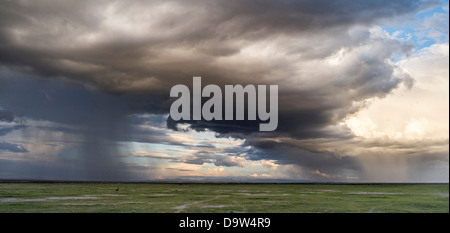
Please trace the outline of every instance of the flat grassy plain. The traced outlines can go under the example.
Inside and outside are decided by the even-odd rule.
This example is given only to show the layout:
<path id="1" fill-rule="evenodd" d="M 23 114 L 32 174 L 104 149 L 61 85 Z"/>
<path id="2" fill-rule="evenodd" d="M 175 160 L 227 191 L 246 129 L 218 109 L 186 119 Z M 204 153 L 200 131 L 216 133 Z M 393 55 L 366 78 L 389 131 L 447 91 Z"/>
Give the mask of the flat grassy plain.
<path id="1" fill-rule="evenodd" d="M 0 213 L 152 213 L 331 213 L 449 213 L 449 184 L 444 184 L 219 184 L 215 183 L 201 184 L 192 183 L 184 184 L 126 183 L 0 183 Z"/>

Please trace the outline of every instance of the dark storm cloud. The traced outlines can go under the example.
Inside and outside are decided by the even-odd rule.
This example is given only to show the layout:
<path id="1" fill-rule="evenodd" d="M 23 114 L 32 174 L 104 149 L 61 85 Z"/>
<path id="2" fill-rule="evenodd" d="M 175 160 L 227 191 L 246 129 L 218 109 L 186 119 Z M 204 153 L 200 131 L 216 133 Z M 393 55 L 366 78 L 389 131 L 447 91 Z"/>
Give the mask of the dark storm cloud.
<path id="1" fill-rule="evenodd" d="M 296 164 L 308 169 L 313 170 L 319 169 L 324 172 L 333 174 L 345 169 L 358 171 L 359 166 L 353 157 L 344 157 L 331 151 L 318 151 L 315 147 L 311 148 L 304 145 L 296 145 L 295 143 L 283 142 L 279 142 L 261 139 L 251 139 L 246 141 L 246 145 L 252 145 L 253 149 L 247 150 L 247 156 L 252 160 L 269 159 L 276 159 L 278 164 Z"/>
<path id="2" fill-rule="evenodd" d="M 0 151 L 2 150 L 11 151 L 9 152 L 19 153 L 28 152 L 28 151 L 23 145 L 19 144 L 10 143 L 2 141 L 0 141 Z"/>
<path id="3" fill-rule="evenodd" d="M 159 131 L 150 133 L 135 126 L 144 120 L 131 116 L 135 114 L 167 114 L 170 106 L 169 89 L 176 84 L 191 85 L 193 76 L 202 76 L 202 85 L 213 84 L 272 84 L 279 85 L 279 128 L 273 133 L 255 132 L 259 123 L 246 121 L 189 121 L 191 129 L 201 131 L 209 128 L 224 137 L 246 138 L 255 149 L 252 159 L 279 159 L 281 163 L 293 163 L 313 167 L 356 169 L 352 158 L 343 159 L 329 152 L 320 151 L 316 145 L 283 144 L 278 141 L 261 143 L 260 139 L 265 137 L 302 139 L 321 138 L 334 134 L 326 128 L 341 121 L 345 116 L 358 110 L 365 99 L 385 96 L 401 84 L 410 86 L 411 78 L 406 74 L 395 76 L 395 65 L 385 61 L 399 54 L 407 54 L 412 48 L 411 44 L 380 36 L 368 29 L 378 21 L 420 11 L 434 2 L 428 1 L 281 1 L 261 0 L 251 1 L 223 0 L 217 1 L 181 0 L 177 1 L 1 1 L 0 6 L 0 64 L 4 67 L 0 71 L 0 105 L 12 113 L 21 114 L 25 117 L 61 123 L 75 126 L 86 142 L 82 150 L 87 169 L 95 178 L 104 177 L 96 168 L 117 167 L 120 161 L 110 160 L 117 152 L 113 145 L 119 141 L 161 142 L 166 134 Z M 194 163 L 213 162 L 220 166 L 235 166 L 237 162 L 225 157 L 213 158 L 201 154 L 184 162 Z M 345 58 L 337 68 L 325 64 L 324 60 L 340 54 Z M 11 121 L 10 112 L 1 110 L 0 121 Z M 176 123 L 169 118 L 166 126 L 171 129 L 177 129 Z M 344 132 L 332 136 L 344 139 L 350 136 Z M 161 123 L 156 118 L 148 123 Z"/>
<path id="4" fill-rule="evenodd" d="M 63 76 L 82 83 L 89 87 L 112 92 L 131 92 L 164 90 L 177 83 L 186 83 L 195 73 L 212 79 L 216 83 L 243 81 L 250 83 L 269 70 L 291 68 L 280 62 L 263 66 L 257 63 L 228 67 L 215 62 L 222 57 L 238 53 L 244 46 L 260 41 L 268 40 L 281 36 L 300 36 L 306 34 L 313 37 L 331 37 L 324 43 L 316 44 L 318 40 L 289 45 L 287 53 L 298 53 L 305 57 L 322 57 L 330 55 L 341 46 L 353 41 L 346 36 L 346 29 L 355 25 L 366 25 L 383 18 L 399 15 L 420 9 L 424 5 L 419 2 L 403 1 L 270 1 L 140 1 L 131 3 L 119 1 L 113 2 L 72 1 L 66 2 L 4 2 L 1 9 L 0 48 L 0 61 L 9 66 L 32 71 L 46 77 Z M 336 40 L 332 44 L 329 40 Z"/>
<path id="5" fill-rule="evenodd" d="M 14 120 L 14 116 L 13 116 L 12 112 L 5 110 L 0 110 L 0 121 L 11 122 Z"/>

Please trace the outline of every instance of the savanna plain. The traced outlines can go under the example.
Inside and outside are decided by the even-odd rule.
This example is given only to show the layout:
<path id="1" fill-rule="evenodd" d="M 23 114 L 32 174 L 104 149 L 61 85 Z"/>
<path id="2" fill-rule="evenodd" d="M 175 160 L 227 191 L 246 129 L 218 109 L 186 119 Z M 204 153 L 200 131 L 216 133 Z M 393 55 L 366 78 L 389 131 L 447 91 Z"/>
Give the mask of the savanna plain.
<path id="1" fill-rule="evenodd" d="M 449 213 L 449 184 L 279 184 L 255 183 L 249 184 L 227 183 L 71 183 L 67 182 L 59 183 L 52 183 L 2 182 L 0 186 L 0 213 Z"/>

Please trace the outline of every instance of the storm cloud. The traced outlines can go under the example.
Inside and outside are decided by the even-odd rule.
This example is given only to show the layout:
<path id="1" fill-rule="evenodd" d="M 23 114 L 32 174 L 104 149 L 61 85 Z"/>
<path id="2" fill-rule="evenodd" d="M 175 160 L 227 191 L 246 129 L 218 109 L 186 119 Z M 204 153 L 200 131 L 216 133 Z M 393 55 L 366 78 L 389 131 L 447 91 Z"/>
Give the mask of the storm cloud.
<path id="1" fill-rule="evenodd" d="M 0 5 L 0 105 L 0 121 L 8 124 L 0 128 L 0 137 L 27 125 L 14 122 L 14 116 L 58 124 L 60 130 L 82 145 L 77 149 L 83 158 L 86 176 L 97 179 L 127 179 L 135 174 L 124 165 L 124 158 L 118 148 L 121 142 L 161 143 L 167 145 L 187 145 L 184 141 L 169 136 L 167 130 L 180 131 L 179 124 L 189 124 L 189 130 L 214 132 L 218 138 L 234 138 L 247 140 L 243 146 L 251 147 L 236 158 L 229 154 L 214 155 L 214 151 L 198 148 L 197 153 L 171 160 L 190 164 L 209 163 L 224 167 L 243 166 L 241 157 L 251 161 L 276 160 L 278 164 L 296 164 L 318 175 L 347 173 L 351 175 L 362 173 L 361 156 L 356 156 L 350 148 L 354 143 L 360 148 L 372 148 L 369 141 L 358 142 L 353 131 L 341 123 L 351 115 L 367 107 L 371 100 L 384 98 L 399 88 L 411 89 L 414 85 L 414 78 L 393 60 L 408 56 L 414 51 L 413 43 L 388 36 L 378 25 L 390 20 L 399 21 L 438 4 L 434 1 L 275 1 L 266 0 L 246 1 L 223 0 L 207 1 L 196 0 L 154 1 L 3 1 Z M 169 116 L 166 122 L 161 122 L 161 118 L 138 118 L 142 114 L 167 115 L 173 98 L 168 97 L 170 88 L 178 83 L 192 86 L 192 76 L 202 76 L 202 87 L 208 84 L 225 85 L 279 85 L 279 125 L 276 131 L 268 133 L 257 132 L 257 121 L 173 121 Z M 14 151 L 14 144 L 0 141 L 4 150 Z M 378 141 L 382 146 L 390 147 L 390 141 Z M 16 147 L 15 152 L 25 152 L 26 148 Z M 120 174 L 114 172 L 120 166 Z M 414 151 L 417 146 L 409 145 Z"/>
<path id="2" fill-rule="evenodd" d="M 11 122 L 14 120 L 14 116 L 13 116 L 12 112 L 4 110 L 0 110 L 0 121 Z"/>
<path id="3" fill-rule="evenodd" d="M 23 145 L 10 143 L 6 142 L 4 142 L 0 141 L 0 150 L 6 150 L 17 153 L 24 152 L 28 152 L 28 151 Z"/>

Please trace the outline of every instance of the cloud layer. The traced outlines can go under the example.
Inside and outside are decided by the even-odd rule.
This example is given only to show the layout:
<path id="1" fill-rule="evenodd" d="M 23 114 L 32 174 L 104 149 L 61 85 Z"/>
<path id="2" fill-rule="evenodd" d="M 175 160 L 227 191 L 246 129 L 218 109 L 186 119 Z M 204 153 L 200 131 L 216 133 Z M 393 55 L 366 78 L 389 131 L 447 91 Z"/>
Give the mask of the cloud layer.
<path id="1" fill-rule="evenodd" d="M 79 154 L 88 177 L 103 179 L 109 177 L 130 178 L 137 174 L 124 162 L 128 155 L 157 158 L 162 155 L 151 152 L 142 153 L 121 151 L 121 142 L 155 143 L 169 146 L 184 145 L 186 150 L 195 148 L 195 153 L 163 157 L 174 164 L 213 164 L 218 167 L 242 167 L 257 161 L 273 161 L 285 167 L 287 174 L 293 170 L 303 170 L 302 175 L 309 178 L 333 179 L 358 176 L 362 179 L 371 180 L 364 156 L 375 157 L 384 153 L 402 156 L 408 151 L 418 155 L 414 167 L 428 162 L 448 164 L 448 137 L 411 143 L 403 139 L 414 134 L 415 126 L 426 127 L 420 119 L 412 119 L 402 139 L 396 140 L 363 137 L 378 132 L 367 125 L 359 112 L 398 89 L 410 91 L 423 82 L 415 76 L 411 63 L 429 64 L 417 57 L 399 63 L 395 59 L 408 56 L 415 52 L 413 43 L 390 35 L 378 25 L 407 19 L 438 4 L 433 1 L 274 1 L 265 0 L 249 1 L 185 1 L 44 1 L 5 1 L 0 6 L 0 103 L 1 140 L 0 149 L 11 152 L 27 152 L 26 139 L 16 133 L 21 130 L 35 139 L 36 132 L 46 132 L 42 140 L 53 138 L 52 132 L 66 135 L 68 141 L 77 141 L 71 153 Z M 279 85 L 279 125 L 277 131 L 270 133 L 257 132 L 257 123 L 249 121 L 201 121 L 175 122 L 169 118 L 163 123 L 160 117 L 149 117 L 168 113 L 170 105 L 169 90 L 175 84 L 191 85 L 193 76 L 202 76 L 202 85 L 213 84 L 221 86 L 228 84 Z M 209 148 L 190 145 L 179 126 L 188 122 L 190 130 L 217 133 L 216 137 L 245 139 L 245 143 L 236 147 L 242 155 L 236 157 L 214 146 Z M 431 25 L 441 28 L 442 17 L 437 15 L 423 22 L 422 28 Z M 448 123 L 445 129 L 430 129 L 422 139 L 427 139 L 437 131 L 448 134 Z M 435 69 L 439 76 L 448 71 L 448 67 L 440 65 Z M 428 145 L 423 152 L 434 154 L 429 156 L 419 156 L 419 146 Z M 40 122 L 18 122 L 15 116 Z M 370 113 L 374 121 L 383 110 L 380 106 L 375 115 Z M 121 175 L 106 172 L 110 168 L 120 170 Z M 397 99 L 394 106 L 400 106 L 407 100 Z M 398 117 L 395 121 L 402 121 L 408 117 Z M 418 114 L 404 110 L 405 115 Z M 448 114 L 438 120 L 448 119 Z M 439 56 L 448 58 L 448 53 Z"/>

